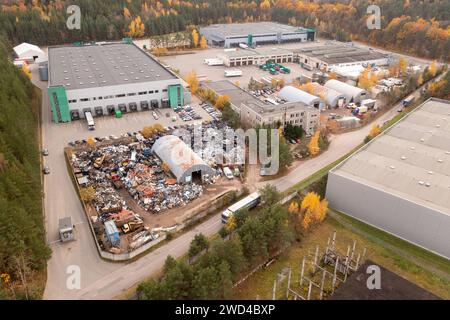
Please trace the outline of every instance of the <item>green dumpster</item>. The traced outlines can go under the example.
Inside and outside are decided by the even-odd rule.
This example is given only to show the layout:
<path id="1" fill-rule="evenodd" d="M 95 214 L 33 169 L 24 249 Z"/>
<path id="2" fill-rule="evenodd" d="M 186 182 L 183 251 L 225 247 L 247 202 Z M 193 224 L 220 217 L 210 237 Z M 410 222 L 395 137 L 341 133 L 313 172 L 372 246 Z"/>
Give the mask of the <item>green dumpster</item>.
<path id="1" fill-rule="evenodd" d="M 115 117 L 117 118 L 121 118 L 122 116 L 122 111 L 118 110 L 116 110 L 115 113 Z"/>

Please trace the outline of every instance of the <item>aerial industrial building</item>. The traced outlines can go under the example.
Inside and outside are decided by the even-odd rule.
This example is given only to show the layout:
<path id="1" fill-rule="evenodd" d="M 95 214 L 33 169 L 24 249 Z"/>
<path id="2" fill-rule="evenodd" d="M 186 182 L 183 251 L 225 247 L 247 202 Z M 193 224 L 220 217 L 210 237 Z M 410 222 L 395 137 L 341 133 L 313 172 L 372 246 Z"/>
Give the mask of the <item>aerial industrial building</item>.
<path id="1" fill-rule="evenodd" d="M 279 91 L 278 96 L 286 101 L 291 102 L 301 102 L 306 105 L 313 106 L 318 109 L 324 108 L 324 104 L 319 97 L 316 96 L 292 86 L 285 86 Z"/>
<path id="2" fill-rule="evenodd" d="M 299 102 L 291 102 L 280 104 L 275 104 L 261 100 L 227 80 L 213 82 L 201 84 L 204 86 L 215 91 L 219 95 L 227 95 L 230 99 L 230 106 L 240 115 L 241 123 L 247 127 L 254 127 L 258 125 L 269 125 L 278 123 L 284 125 L 288 123 L 297 126 L 301 126 L 307 134 L 313 134 L 319 124 L 320 116 L 320 111 L 312 106 Z"/>
<path id="3" fill-rule="evenodd" d="M 335 209 L 405 240 L 450 259 L 450 105 L 450 101 L 431 98 L 400 121 L 329 172 L 326 195 L 331 207 Z"/>
<path id="4" fill-rule="evenodd" d="M 200 28 L 200 33 L 205 36 L 207 42 L 210 46 L 223 47 L 232 47 L 237 46 L 241 43 L 251 46 L 266 44 L 293 42 L 298 42 L 315 41 L 315 30 L 281 24 L 273 22 L 255 22 L 253 23 L 214 24 L 206 27 Z"/>
<path id="5" fill-rule="evenodd" d="M 230 67 L 252 65 L 260 65 L 264 64 L 268 61 L 271 60 L 277 63 L 282 63 L 293 62 L 294 53 L 290 50 L 285 49 L 281 48 L 248 48 L 246 49 L 237 49 L 234 51 L 224 51 L 216 56 L 222 60 L 223 60 L 224 64 Z"/>
<path id="6" fill-rule="evenodd" d="M 346 102 L 346 98 L 345 95 L 333 89 L 323 86 L 316 82 L 310 82 L 310 85 L 312 89 L 312 93 L 317 96 L 324 100 L 326 104 L 329 108 L 335 108 L 344 106 Z"/>
<path id="7" fill-rule="evenodd" d="M 175 107 L 182 105 L 190 98 L 189 93 L 185 92 L 180 79 L 151 56 L 130 42 L 125 41 L 120 43 L 115 43 L 61 46 L 49 47 L 49 76 L 48 93 L 52 110 L 54 122 L 58 123 L 83 118 L 85 113 L 89 111 L 94 116 L 113 114 L 118 110 L 122 112 L 130 112 L 152 108 Z"/>
<path id="8" fill-rule="evenodd" d="M 359 65 L 364 66 L 372 65 L 377 66 L 387 65 L 390 59 L 389 55 L 370 49 L 365 49 L 342 43 L 334 43 L 324 45 L 307 47 L 294 50 L 296 60 L 304 66 L 315 69 L 326 71 L 336 67 L 353 66 Z"/>
<path id="9" fill-rule="evenodd" d="M 358 103 L 367 98 L 369 93 L 365 90 L 361 88 L 339 81 L 339 80 L 332 79 L 327 81 L 324 85 L 324 87 L 328 88 L 340 93 L 344 96 L 345 96 L 347 103 Z"/>
<path id="10" fill-rule="evenodd" d="M 202 181 L 207 177 L 213 177 L 215 173 L 213 169 L 205 163 L 199 155 L 198 155 L 178 137 L 173 135 L 167 135 L 156 140 L 152 148 L 152 150 L 163 162 L 167 164 L 179 183 L 188 183 L 193 181 L 197 178 Z"/>

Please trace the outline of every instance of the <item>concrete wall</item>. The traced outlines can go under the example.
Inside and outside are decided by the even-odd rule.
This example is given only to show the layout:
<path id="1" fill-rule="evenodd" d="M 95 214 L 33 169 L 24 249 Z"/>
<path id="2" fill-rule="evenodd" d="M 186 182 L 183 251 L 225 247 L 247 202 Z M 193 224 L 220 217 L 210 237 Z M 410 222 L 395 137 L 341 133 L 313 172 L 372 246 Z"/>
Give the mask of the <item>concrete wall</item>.
<path id="1" fill-rule="evenodd" d="M 383 230 L 407 241 L 450 259 L 450 215 L 442 213 L 409 201 L 402 198 L 341 176 L 331 171 L 328 176 L 326 195 L 331 208 L 338 210 L 364 222 Z"/>

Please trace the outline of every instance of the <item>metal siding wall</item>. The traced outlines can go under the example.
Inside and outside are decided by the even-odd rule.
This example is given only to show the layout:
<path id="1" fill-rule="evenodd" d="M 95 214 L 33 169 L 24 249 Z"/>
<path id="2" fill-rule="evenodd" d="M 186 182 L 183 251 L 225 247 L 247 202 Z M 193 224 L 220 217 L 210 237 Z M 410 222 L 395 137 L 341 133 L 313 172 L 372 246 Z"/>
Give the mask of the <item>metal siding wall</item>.
<path id="1" fill-rule="evenodd" d="M 450 259 L 450 216 L 419 205 L 401 198 L 340 176 L 330 171 L 328 178 L 326 195 L 331 207 L 335 209 L 397 236 L 398 237 L 446 257 Z"/>

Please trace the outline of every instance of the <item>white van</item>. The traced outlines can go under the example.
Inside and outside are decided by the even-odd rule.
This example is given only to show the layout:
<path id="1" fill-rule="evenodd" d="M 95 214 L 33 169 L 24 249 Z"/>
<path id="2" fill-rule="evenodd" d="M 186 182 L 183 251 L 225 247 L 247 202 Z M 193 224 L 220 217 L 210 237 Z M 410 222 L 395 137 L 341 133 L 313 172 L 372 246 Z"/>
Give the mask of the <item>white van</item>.
<path id="1" fill-rule="evenodd" d="M 224 174 L 227 178 L 231 180 L 232 179 L 234 178 L 233 174 L 230 168 L 228 167 L 224 167 L 223 170 Z"/>

